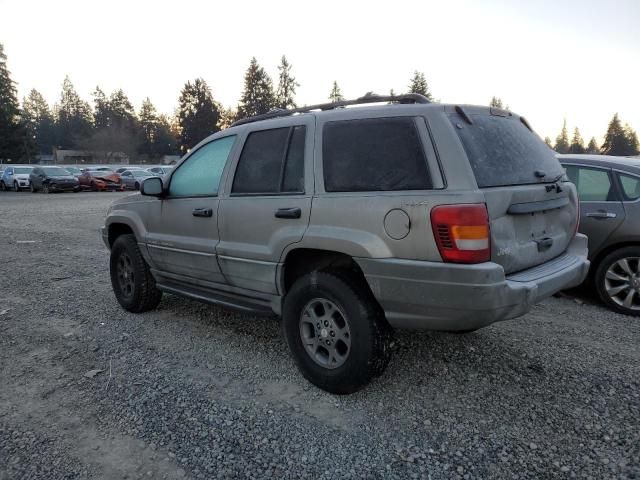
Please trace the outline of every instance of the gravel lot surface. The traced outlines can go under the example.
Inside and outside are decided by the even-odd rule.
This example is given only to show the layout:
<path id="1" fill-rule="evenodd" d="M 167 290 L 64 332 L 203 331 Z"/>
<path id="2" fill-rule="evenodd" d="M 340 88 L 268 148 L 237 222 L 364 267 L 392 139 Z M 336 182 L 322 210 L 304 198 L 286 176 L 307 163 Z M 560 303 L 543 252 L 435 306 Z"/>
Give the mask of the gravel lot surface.
<path id="1" fill-rule="evenodd" d="M 393 360 L 385 374 L 366 389 L 351 396 L 333 396 L 311 386 L 299 375 L 281 337 L 278 321 L 251 317 L 165 294 L 159 310 L 136 316 L 123 311 L 114 300 L 108 274 L 108 253 L 97 233 L 110 201 L 121 194 L 100 193 L 46 195 L 0 193 L 0 433 L 0 478 L 430 478 L 640 478 L 640 321 L 605 310 L 586 294 L 548 299 L 522 319 L 502 323 L 468 335 L 398 332 Z"/>

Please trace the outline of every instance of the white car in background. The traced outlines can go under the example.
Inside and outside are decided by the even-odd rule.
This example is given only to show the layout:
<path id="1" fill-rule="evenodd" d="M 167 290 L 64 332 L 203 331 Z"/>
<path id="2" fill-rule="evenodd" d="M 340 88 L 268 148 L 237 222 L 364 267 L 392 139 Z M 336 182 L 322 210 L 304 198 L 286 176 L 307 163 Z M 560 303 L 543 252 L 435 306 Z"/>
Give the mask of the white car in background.
<path id="1" fill-rule="evenodd" d="M 12 189 L 17 192 L 24 189 L 28 189 L 30 186 L 29 176 L 34 167 L 27 166 L 7 166 L 5 169 L 0 178 L 0 190 L 5 191 Z"/>

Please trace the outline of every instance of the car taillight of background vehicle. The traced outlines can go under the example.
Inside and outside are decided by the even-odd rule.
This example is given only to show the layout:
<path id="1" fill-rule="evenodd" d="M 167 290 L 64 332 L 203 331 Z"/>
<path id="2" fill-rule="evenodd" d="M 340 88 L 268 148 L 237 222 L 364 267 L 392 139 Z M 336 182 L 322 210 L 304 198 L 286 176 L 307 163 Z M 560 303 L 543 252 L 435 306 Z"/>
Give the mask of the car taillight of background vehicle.
<path id="1" fill-rule="evenodd" d="M 486 262 L 490 260 L 490 233 L 488 213 L 485 204 L 460 204 L 456 205 L 443 205 L 435 207 L 431 210 L 431 222 L 434 236 L 441 256 L 444 262 L 469 264 Z"/>

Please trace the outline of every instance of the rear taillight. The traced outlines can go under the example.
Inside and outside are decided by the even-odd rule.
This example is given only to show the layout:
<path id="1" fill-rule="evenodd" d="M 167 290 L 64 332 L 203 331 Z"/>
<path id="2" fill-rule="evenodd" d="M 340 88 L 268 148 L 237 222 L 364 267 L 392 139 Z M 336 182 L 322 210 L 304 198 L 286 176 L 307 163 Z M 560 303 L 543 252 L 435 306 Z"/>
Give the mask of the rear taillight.
<path id="1" fill-rule="evenodd" d="M 457 205 L 442 205 L 433 208 L 431 212 L 431 222 L 434 236 L 443 261 L 454 263 L 478 263 L 490 261 L 490 234 L 488 213 L 485 204 L 459 204 Z"/>

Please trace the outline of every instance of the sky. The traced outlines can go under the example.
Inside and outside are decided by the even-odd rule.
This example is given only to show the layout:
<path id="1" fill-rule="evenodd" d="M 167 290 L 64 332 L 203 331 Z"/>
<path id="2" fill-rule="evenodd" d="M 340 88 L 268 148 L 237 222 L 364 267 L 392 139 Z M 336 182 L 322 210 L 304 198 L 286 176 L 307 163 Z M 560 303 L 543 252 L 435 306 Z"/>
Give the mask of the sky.
<path id="1" fill-rule="evenodd" d="M 253 55 L 276 82 L 280 57 L 285 54 L 300 85 L 297 92 L 298 105 L 325 102 L 335 79 L 348 99 L 358 97 L 369 91 L 382 94 L 405 91 L 414 70 L 424 71 L 434 97 L 442 102 L 461 104 L 487 104 L 493 95 L 500 97 L 512 111 L 525 116 L 540 135 L 555 139 L 565 118 L 570 134 L 577 125 L 586 141 L 594 135 L 600 143 L 611 118 L 616 112 L 636 130 L 640 130 L 640 0 L 543 0 L 369 1 L 327 0 L 320 2 L 265 0 L 259 1 L 67 0 L 0 0 L 0 37 L 21 99 L 34 87 L 52 104 L 58 100 L 64 75 L 68 75 L 82 97 L 91 101 L 90 94 L 98 84 L 106 93 L 121 87 L 137 109 L 147 95 L 161 112 L 173 114 L 183 83 L 202 76 L 211 88 L 215 99 L 228 107 L 237 106 L 243 87 L 243 76 Z"/>

